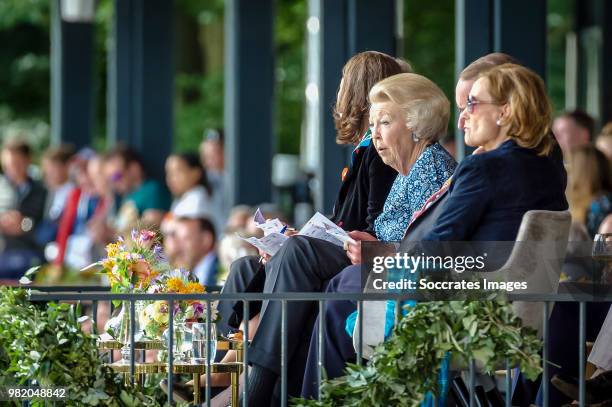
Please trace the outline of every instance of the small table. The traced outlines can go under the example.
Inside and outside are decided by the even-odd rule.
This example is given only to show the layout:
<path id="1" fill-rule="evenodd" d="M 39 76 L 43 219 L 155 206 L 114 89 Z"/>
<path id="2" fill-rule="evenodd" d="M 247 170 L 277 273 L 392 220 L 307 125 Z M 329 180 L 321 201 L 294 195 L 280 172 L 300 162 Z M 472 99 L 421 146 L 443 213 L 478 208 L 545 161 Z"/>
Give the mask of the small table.
<path id="1" fill-rule="evenodd" d="M 239 403 L 239 376 L 243 368 L 243 362 L 229 362 L 227 363 L 215 363 L 211 364 L 211 373 L 230 373 L 232 394 L 231 401 L 232 407 L 238 407 Z M 200 380 L 200 375 L 205 374 L 207 370 L 207 364 L 177 363 L 173 365 L 173 374 L 189 374 L 193 375 L 194 399 L 194 404 L 198 405 L 201 403 Z M 151 363 L 134 363 L 136 379 L 141 379 L 145 374 L 167 373 L 168 364 L 161 362 L 155 362 Z M 128 379 L 130 372 L 130 364 L 121 362 L 116 362 L 111 364 L 107 364 L 112 370 L 118 373 L 123 373 Z"/>
<path id="2" fill-rule="evenodd" d="M 231 407 L 238 407 L 239 403 L 239 376 L 243 369 L 243 349 L 244 345 L 243 341 L 224 338 L 217 339 L 217 350 L 235 350 L 237 355 L 237 362 L 219 363 L 211 363 L 211 373 L 230 373 L 231 383 Z M 201 404 L 200 375 L 207 373 L 207 365 L 178 362 L 173 365 L 173 374 L 192 374 L 194 386 L 194 404 Z M 139 363 L 134 363 L 135 382 L 140 383 L 147 374 L 167 373 L 168 364 L 164 362 Z M 136 341 L 134 344 L 134 350 L 166 350 L 165 342 L 157 340 L 151 341 Z M 124 374 L 125 381 L 128 382 L 130 378 L 130 364 L 123 362 L 105 364 L 115 372 Z M 124 346 L 121 342 L 114 340 L 102 340 L 98 342 L 98 348 L 102 350 L 118 350 Z"/>

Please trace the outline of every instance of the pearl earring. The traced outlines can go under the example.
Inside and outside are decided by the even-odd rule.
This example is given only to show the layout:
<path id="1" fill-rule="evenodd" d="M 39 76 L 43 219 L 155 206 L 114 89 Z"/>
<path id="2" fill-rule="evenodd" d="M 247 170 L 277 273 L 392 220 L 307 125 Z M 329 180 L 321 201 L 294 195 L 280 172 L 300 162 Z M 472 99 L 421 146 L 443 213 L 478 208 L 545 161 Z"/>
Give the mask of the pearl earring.
<path id="1" fill-rule="evenodd" d="M 412 139 L 414 142 L 418 142 L 419 141 L 419 137 L 417 136 L 415 132 L 413 132 L 412 135 Z"/>
<path id="2" fill-rule="evenodd" d="M 499 127 L 501 127 L 501 119 L 499 119 L 496 121 L 496 125 Z"/>

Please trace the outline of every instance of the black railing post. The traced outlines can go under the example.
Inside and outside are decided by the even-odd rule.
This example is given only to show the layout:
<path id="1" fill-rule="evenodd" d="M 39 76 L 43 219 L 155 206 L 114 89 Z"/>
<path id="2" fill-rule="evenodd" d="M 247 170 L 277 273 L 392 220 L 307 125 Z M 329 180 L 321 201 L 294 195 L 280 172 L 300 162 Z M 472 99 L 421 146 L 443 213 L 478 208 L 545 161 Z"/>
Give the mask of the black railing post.
<path id="1" fill-rule="evenodd" d="M 586 356 L 585 352 L 586 332 L 586 304 L 583 300 L 579 304 L 579 403 L 580 407 L 585 407 L 585 370 Z"/>
<path id="2" fill-rule="evenodd" d="M 287 344 L 287 314 L 286 310 L 287 300 L 283 299 L 281 302 L 281 406 L 284 407 L 287 405 Z"/>
<path id="3" fill-rule="evenodd" d="M 511 403 L 512 397 L 512 368 L 510 364 L 509 359 L 506 359 L 506 366 L 505 389 L 505 407 L 512 407 Z"/>
<path id="4" fill-rule="evenodd" d="M 98 302 L 98 301 L 93 299 L 92 304 L 92 333 L 97 334 L 98 334 L 97 323 Z"/>
<path id="5" fill-rule="evenodd" d="M 206 353 L 207 357 L 206 361 L 207 365 L 206 374 L 206 388 L 205 392 L 206 402 L 207 407 L 210 407 L 211 403 L 211 329 L 210 325 L 211 315 L 211 305 L 210 300 L 206 300 L 206 339 L 207 337 L 206 346 Z M 213 339 L 216 341 L 216 338 Z"/>
<path id="6" fill-rule="evenodd" d="M 243 346 L 243 373 L 244 377 L 243 382 L 243 407 L 248 407 L 247 393 L 248 395 L 248 365 L 249 325 L 249 301 L 244 299 L 243 304 L 243 323 L 244 327 Z"/>
<path id="7" fill-rule="evenodd" d="M 360 367 L 362 363 L 363 353 L 363 318 L 364 306 L 363 301 L 358 301 L 357 305 L 358 307 L 358 318 L 357 322 L 358 326 L 357 332 L 358 336 L 357 341 L 358 346 L 357 347 L 357 356 L 356 354 L 357 359 L 356 362 Z"/>
<path id="8" fill-rule="evenodd" d="M 543 339 L 543 350 L 542 354 L 543 364 L 542 383 L 543 389 L 543 407 L 548 407 L 549 397 L 549 380 L 548 357 L 548 348 L 549 326 L 549 312 L 550 302 L 544 302 L 543 319 L 543 331 L 542 335 Z"/>
<path id="9" fill-rule="evenodd" d="M 135 302 L 133 299 L 129 301 L 130 305 L 129 313 L 130 319 L 130 377 L 130 383 L 134 386 L 135 370 L 135 340 L 134 336 L 135 332 L 135 317 L 136 319 L 135 310 Z"/>
<path id="10" fill-rule="evenodd" d="M 320 400 L 322 396 L 321 391 L 321 386 L 323 378 L 323 372 L 325 359 L 324 342 L 325 318 L 325 300 L 319 300 L 319 324 L 318 339 L 317 337 L 318 342 L 317 369 L 317 377 L 318 399 Z"/>
<path id="11" fill-rule="evenodd" d="M 168 379 L 167 377 L 168 385 L 168 402 L 171 407 L 173 404 L 173 371 L 174 359 L 173 350 L 174 340 L 173 336 L 174 330 L 174 301 L 172 298 L 168 300 L 168 313 L 169 317 L 168 338 L 168 347 L 167 345 L 168 353 L 168 373 L 167 371 Z"/>
<path id="12" fill-rule="evenodd" d="M 470 359 L 469 366 L 469 406 L 471 407 L 475 407 L 475 390 L 476 382 L 475 361 L 474 359 Z"/>

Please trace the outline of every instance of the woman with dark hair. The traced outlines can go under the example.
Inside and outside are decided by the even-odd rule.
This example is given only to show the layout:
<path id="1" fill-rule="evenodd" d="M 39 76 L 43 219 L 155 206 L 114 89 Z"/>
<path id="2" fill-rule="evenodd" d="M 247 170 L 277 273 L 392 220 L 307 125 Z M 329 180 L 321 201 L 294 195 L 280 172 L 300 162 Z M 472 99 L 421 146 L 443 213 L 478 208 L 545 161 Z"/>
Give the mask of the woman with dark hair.
<path id="1" fill-rule="evenodd" d="M 197 154 L 189 153 L 177 153 L 169 156 L 165 162 L 166 182 L 168 187 L 174 198 L 170 211 L 174 217 L 207 217 L 214 221 L 211 201 L 212 191 L 206 176 L 205 170 L 201 165 Z"/>

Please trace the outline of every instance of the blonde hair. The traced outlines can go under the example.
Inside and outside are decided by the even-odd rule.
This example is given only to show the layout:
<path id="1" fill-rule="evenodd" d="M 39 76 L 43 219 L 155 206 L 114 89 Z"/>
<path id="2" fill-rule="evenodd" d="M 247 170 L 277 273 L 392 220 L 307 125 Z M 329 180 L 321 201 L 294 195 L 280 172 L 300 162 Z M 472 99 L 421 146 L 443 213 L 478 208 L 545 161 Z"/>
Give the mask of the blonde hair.
<path id="1" fill-rule="evenodd" d="M 540 155 L 548 155 L 554 144 L 554 138 L 551 133 L 552 115 L 552 109 L 543 80 L 533 71 L 525 67 L 514 64 L 504 64 L 486 71 L 480 75 L 479 79 L 485 78 L 488 82 L 488 89 L 493 101 L 502 104 L 508 104 L 510 108 L 508 134 L 519 146 L 535 150 Z"/>
<path id="2" fill-rule="evenodd" d="M 585 145 L 573 148 L 568 156 L 568 177 L 567 196 L 573 220 L 584 224 L 591 202 L 596 198 L 606 192 L 612 192 L 612 188 L 611 169 L 610 164 L 605 155 L 592 145 Z"/>
<path id="3" fill-rule="evenodd" d="M 423 76 L 412 73 L 402 73 L 385 79 L 374 85 L 369 94 L 370 103 L 378 103 L 390 101 L 398 105 L 404 113 L 406 124 L 415 133 L 418 138 L 434 142 L 438 141 L 447 131 L 450 109 L 450 103 L 440 88 L 430 80 Z"/>

